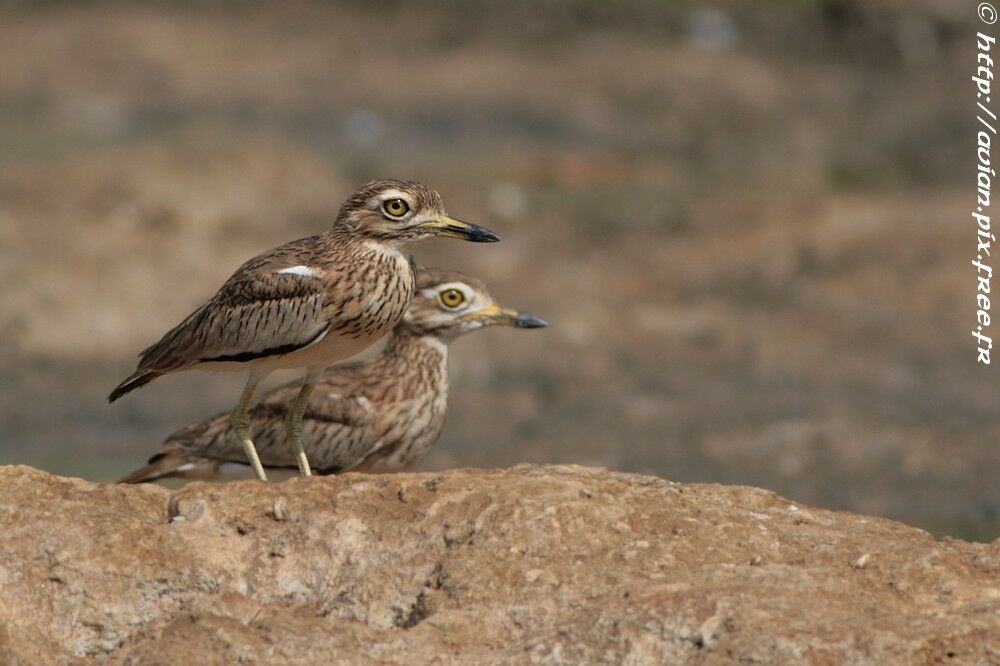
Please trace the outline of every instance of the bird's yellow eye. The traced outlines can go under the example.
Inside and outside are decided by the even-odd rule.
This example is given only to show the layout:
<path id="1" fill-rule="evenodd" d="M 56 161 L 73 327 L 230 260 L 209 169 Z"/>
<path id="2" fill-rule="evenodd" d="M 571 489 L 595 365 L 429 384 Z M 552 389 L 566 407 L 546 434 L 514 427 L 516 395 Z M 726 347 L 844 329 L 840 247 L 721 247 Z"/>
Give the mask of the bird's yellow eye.
<path id="1" fill-rule="evenodd" d="M 464 294 L 459 290 L 452 287 L 441 292 L 439 296 L 439 300 L 446 308 L 453 309 L 457 308 L 465 302 L 466 298 Z"/>
<path id="2" fill-rule="evenodd" d="M 383 211 L 389 216 L 393 218 L 400 218 L 406 215 L 409 211 L 409 206 L 403 199 L 397 198 L 386 200 L 383 204 Z"/>

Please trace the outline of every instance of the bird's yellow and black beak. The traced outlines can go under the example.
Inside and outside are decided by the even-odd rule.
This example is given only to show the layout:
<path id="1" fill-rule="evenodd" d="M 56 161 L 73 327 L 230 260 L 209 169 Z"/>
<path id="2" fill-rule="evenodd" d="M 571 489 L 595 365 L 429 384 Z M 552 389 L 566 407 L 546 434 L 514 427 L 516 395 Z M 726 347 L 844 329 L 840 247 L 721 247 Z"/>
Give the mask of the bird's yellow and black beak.
<path id="1" fill-rule="evenodd" d="M 501 240 L 495 233 L 484 227 L 448 217 L 442 217 L 437 219 L 420 223 L 416 228 L 433 230 L 439 236 L 457 238 L 473 242 L 496 242 Z"/>
<path id="2" fill-rule="evenodd" d="M 548 326 L 548 322 L 541 318 L 534 315 L 495 305 L 493 305 L 467 316 L 471 318 L 481 320 L 491 324 L 521 328 L 542 328 Z"/>

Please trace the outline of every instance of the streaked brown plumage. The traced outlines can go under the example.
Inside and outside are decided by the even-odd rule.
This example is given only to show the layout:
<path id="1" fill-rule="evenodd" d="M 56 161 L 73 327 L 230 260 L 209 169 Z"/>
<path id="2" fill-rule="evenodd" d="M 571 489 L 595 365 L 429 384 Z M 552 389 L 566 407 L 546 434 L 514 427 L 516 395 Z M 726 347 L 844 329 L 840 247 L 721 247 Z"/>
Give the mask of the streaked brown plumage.
<path id="1" fill-rule="evenodd" d="M 396 326 L 383 353 L 369 363 L 351 363 L 325 371 L 303 417 L 309 458 L 318 473 L 327 474 L 348 470 L 393 471 L 410 465 L 422 459 L 441 432 L 448 400 L 447 344 L 459 335 L 494 324 L 533 328 L 547 325 L 535 316 L 498 307 L 479 280 L 451 271 L 423 268 L 418 274 L 417 293 L 403 320 Z M 231 435 L 225 413 L 185 428 L 169 436 L 160 452 L 146 466 L 125 478 L 122 482 L 136 483 L 171 477 L 217 478 L 224 462 L 245 463 L 238 440 Z M 285 443 L 281 422 L 296 388 L 288 384 L 269 393 L 249 414 L 257 435 L 256 443 L 264 466 L 293 468 L 296 464 Z M 455 308 L 448 305 L 461 300 Z"/>
<path id="2" fill-rule="evenodd" d="M 110 393 L 110 402 L 164 374 L 190 369 L 250 370 L 250 378 L 241 400 L 231 416 L 249 459 L 262 479 L 244 413 L 258 382 L 270 371 L 279 368 L 307 368 L 306 379 L 289 415 L 290 445 L 297 447 L 296 421 L 319 374 L 331 364 L 357 354 L 389 332 L 400 320 L 413 297 L 414 271 L 403 249 L 406 244 L 436 234 L 486 242 L 498 240 L 491 231 L 447 217 L 438 193 L 420 183 L 382 179 L 364 185 L 344 203 L 332 227 L 324 233 L 274 248 L 244 263 L 210 300 L 140 354 L 138 369 Z M 301 473 L 308 474 L 308 466 L 299 450 Z"/>

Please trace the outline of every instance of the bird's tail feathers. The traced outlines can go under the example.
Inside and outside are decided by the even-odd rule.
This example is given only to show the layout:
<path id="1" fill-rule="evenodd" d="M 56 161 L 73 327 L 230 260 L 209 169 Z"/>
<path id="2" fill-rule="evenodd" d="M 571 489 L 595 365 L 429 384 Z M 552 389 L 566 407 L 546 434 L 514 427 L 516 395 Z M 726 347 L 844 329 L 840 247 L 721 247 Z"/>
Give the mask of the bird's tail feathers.
<path id="1" fill-rule="evenodd" d="M 108 398 L 108 402 L 113 402 L 124 395 L 136 389 L 141 387 L 166 373 L 160 371 L 144 370 L 138 370 L 120 383 L 111 393 Z"/>
<path id="2" fill-rule="evenodd" d="M 151 482 L 161 479 L 178 478 L 210 480 L 219 478 L 220 473 L 220 462 L 199 457 L 190 453 L 178 446 L 168 446 L 149 460 L 147 465 L 122 478 L 118 483 L 133 484 Z"/>

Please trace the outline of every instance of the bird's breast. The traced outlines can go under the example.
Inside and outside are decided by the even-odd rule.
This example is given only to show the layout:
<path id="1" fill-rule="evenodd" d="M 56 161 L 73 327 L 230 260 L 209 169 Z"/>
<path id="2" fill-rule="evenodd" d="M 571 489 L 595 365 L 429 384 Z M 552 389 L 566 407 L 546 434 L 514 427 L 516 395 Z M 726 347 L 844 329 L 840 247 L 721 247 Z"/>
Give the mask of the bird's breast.
<path id="1" fill-rule="evenodd" d="M 340 336 L 361 339 L 373 336 L 377 339 L 393 328 L 402 318 L 414 295 L 414 275 L 408 260 L 399 252 L 391 249 L 378 251 L 370 250 L 353 270 L 353 288 L 343 293 L 334 293 L 330 295 L 328 312 L 332 327 L 331 332 Z"/>
<path id="2" fill-rule="evenodd" d="M 402 469 L 421 460 L 427 453 L 441 433 L 447 408 L 447 388 L 443 385 L 426 392 L 418 398 L 397 403 L 387 410 L 382 419 L 383 429 L 379 436 L 384 445 L 369 460 L 370 471 L 388 472 Z"/>
<path id="3" fill-rule="evenodd" d="M 324 315 L 329 323 L 327 329 L 313 344 L 273 360 L 270 364 L 275 368 L 285 368 L 330 365 L 360 353 L 390 332 L 402 318 L 413 297 L 415 280 L 410 263 L 402 253 L 395 249 L 367 245 L 353 258 L 345 279 L 331 280 Z"/>

